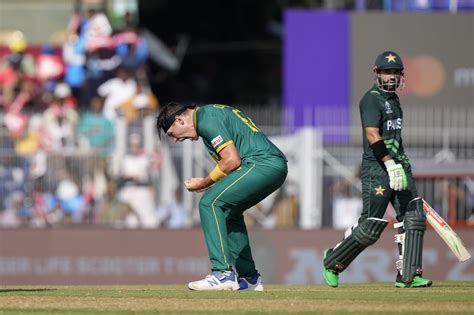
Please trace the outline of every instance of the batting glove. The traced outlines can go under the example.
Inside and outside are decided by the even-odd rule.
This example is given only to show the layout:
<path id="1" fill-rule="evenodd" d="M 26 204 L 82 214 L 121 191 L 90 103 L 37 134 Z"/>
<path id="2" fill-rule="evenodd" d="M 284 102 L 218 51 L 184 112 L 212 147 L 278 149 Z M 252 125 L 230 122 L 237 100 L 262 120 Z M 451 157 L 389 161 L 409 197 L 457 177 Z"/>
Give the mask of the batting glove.
<path id="1" fill-rule="evenodd" d="M 407 187 L 407 177 L 402 165 L 400 164 L 396 164 L 394 160 L 390 159 L 392 160 L 389 160 L 384 163 L 387 169 L 389 175 L 390 183 L 390 188 L 396 191 L 401 191 L 406 189 Z"/>

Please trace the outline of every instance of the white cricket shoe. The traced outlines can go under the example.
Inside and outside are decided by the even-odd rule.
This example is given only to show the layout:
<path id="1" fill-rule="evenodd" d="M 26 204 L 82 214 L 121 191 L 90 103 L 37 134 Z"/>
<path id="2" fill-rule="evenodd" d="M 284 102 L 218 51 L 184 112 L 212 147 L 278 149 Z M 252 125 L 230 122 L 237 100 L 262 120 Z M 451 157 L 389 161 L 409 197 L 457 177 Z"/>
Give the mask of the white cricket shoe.
<path id="1" fill-rule="evenodd" d="M 238 280 L 239 286 L 239 290 L 258 291 L 263 291 L 264 289 L 263 283 L 261 277 L 261 276 L 258 272 L 250 279 L 248 279 L 243 277 L 239 277 Z"/>
<path id="2" fill-rule="evenodd" d="M 203 291 L 226 290 L 239 290 L 239 284 L 236 276 L 233 271 L 228 271 L 222 272 L 218 271 L 214 271 L 209 275 L 207 275 L 204 279 L 188 283 L 188 288 L 191 290 Z"/>

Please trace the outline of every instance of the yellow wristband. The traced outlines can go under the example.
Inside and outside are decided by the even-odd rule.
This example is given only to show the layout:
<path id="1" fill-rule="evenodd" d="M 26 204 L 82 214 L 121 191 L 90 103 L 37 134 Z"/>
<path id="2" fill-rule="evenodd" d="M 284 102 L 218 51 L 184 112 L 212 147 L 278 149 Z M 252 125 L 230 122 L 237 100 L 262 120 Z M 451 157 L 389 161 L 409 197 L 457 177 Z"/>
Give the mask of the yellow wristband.
<path id="1" fill-rule="evenodd" d="M 214 169 L 210 172 L 209 177 L 215 182 L 219 181 L 221 179 L 227 175 L 227 174 L 222 171 L 219 166 L 220 165 L 216 165 Z"/>

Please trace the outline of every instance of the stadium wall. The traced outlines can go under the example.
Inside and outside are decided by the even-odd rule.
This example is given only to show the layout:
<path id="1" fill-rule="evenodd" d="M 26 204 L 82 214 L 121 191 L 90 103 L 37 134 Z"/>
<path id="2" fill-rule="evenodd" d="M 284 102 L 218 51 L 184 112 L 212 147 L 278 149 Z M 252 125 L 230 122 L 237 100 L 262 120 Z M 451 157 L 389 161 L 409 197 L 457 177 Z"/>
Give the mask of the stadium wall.
<path id="1" fill-rule="evenodd" d="M 0 230 L 0 284 L 5 285 L 70 285 L 175 284 L 183 284 L 202 277 L 209 272 L 209 263 L 201 230 L 172 231 L 84 229 L 54 229 L 52 230 Z M 305 284 L 322 284 L 322 250 L 340 241 L 341 231 L 325 230 L 317 231 L 278 230 L 270 231 L 254 230 L 250 232 L 253 251 L 259 270 L 263 275 L 266 283 Z M 395 261 L 398 255 L 393 240 L 392 229 L 386 231 L 378 242 L 363 253 L 341 276 L 341 283 L 393 281 L 395 273 Z M 425 275 L 436 280 L 474 280 L 474 259 L 460 264 L 436 233 L 431 229 L 425 234 L 424 263 Z M 474 256 L 474 230 L 459 229 L 458 233 Z"/>

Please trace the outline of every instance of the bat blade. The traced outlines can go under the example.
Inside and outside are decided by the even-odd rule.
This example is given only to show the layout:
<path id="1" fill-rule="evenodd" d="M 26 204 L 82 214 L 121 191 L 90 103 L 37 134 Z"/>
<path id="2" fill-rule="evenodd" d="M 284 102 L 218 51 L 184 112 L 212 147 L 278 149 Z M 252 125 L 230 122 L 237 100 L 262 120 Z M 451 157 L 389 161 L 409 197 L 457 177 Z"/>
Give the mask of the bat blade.
<path id="1" fill-rule="evenodd" d="M 426 215 L 428 221 L 433 228 L 448 246 L 460 262 L 463 262 L 471 258 L 471 256 L 469 252 L 464 245 L 461 239 L 458 235 L 436 211 L 423 199 L 423 209 Z"/>

